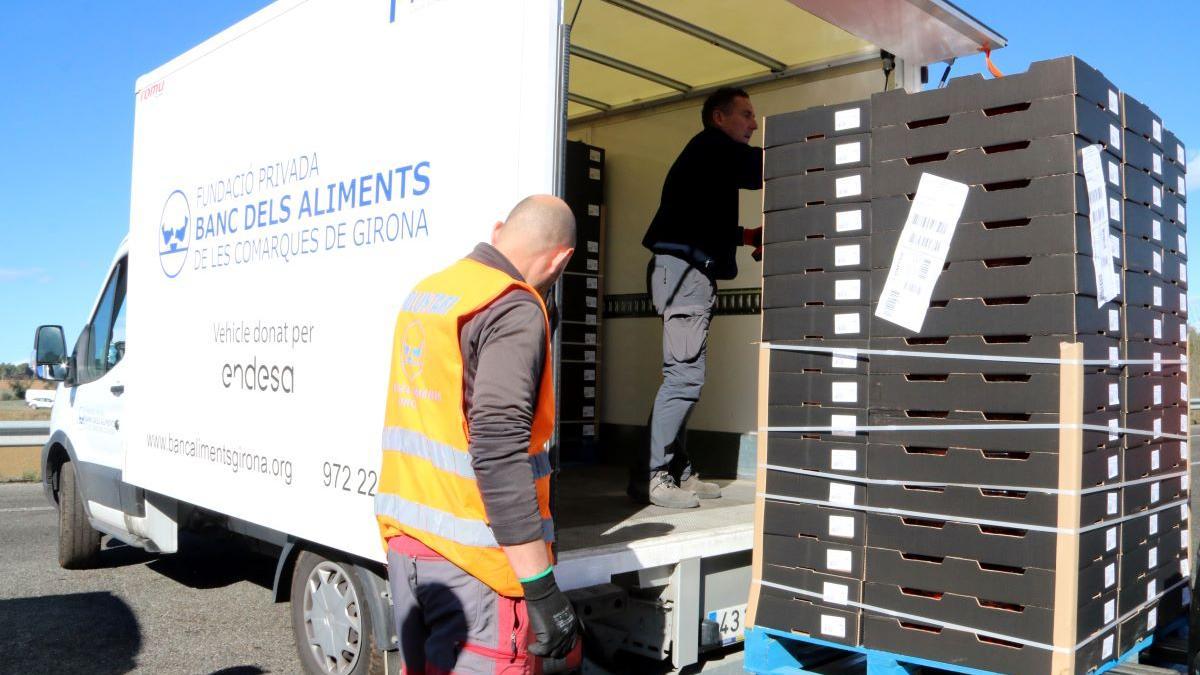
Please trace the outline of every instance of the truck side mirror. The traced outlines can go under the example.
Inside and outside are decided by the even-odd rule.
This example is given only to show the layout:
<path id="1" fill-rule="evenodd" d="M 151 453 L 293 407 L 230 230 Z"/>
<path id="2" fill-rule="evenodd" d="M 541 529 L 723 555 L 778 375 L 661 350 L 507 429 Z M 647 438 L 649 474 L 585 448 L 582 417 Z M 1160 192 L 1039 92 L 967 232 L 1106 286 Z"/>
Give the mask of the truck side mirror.
<path id="1" fill-rule="evenodd" d="M 36 376 L 41 380 L 60 381 L 65 380 L 68 370 L 68 361 L 65 343 L 65 336 L 61 326 L 53 325 L 44 325 L 38 327 L 35 334 L 34 352 L 31 364 Z"/>

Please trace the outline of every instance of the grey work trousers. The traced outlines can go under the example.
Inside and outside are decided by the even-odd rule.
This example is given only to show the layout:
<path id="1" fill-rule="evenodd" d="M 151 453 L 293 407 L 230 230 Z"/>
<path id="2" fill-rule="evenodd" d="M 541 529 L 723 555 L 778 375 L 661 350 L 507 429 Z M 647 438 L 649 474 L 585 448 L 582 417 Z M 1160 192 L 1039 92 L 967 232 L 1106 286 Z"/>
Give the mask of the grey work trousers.
<path id="1" fill-rule="evenodd" d="M 670 255 L 656 254 L 650 262 L 648 272 L 649 290 L 656 312 L 663 317 L 663 380 L 655 398 L 650 420 L 649 467 L 648 478 L 662 471 L 672 472 L 681 482 L 691 476 L 692 466 L 686 450 L 686 428 L 688 420 L 700 396 L 705 378 L 707 338 L 716 296 L 716 283 L 686 261 Z"/>

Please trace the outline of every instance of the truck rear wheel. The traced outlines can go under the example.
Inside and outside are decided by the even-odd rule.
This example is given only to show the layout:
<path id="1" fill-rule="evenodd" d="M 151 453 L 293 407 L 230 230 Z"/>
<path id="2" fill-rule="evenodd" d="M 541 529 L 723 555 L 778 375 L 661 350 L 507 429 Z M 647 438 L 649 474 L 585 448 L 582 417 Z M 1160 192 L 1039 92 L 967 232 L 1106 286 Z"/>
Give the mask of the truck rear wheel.
<path id="1" fill-rule="evenodd" d="M 99 555 L 101 539 L 101 534 L 90 525 L 84 507 L 73 462 L 67 461 L 61 465 L 59 473 L 58 514 L 58 556 L 60 566 L 65 569 L 85 569 L 95 564 Z"/>
<path id="2" fill-rule="evenodd" d="M 373 628 L 376 617 L 371 616 L 370 605 L 365 600 L 365 592 L 348 561 L 331 559 L 310 551 L 302 551 L 297 558 L 290 595 L 293 633 L 300 659 L 306 672 L 312 675 L 383 675 L 385 668 L 383 655 L 375 643 Z"/>

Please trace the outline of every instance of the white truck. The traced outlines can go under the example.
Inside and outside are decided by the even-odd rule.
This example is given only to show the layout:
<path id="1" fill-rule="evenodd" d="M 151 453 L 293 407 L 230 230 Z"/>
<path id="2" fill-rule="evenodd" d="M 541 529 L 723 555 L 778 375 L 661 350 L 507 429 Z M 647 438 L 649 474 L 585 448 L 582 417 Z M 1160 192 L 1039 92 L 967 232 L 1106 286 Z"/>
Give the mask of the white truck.
<path id="1" fill-rule="evenodd" d="M 274 596 L 290 601 L 299 656 L 308 673 L 394 673 L 400 664 L 373 510 L 393 318 L 412 283 L 466 253 L 522 195 L 560 191 L 564 141 L 581 138 L 609 149 L 607 292 L 637 289 L 622 271 L 644 265 L 646 254 L 638 245 L 667 165 L 697 127 L 698 103 L 719 84 L 748 86 L 761 114 L 864 97 L 884 85 L 880 47 L 897 55 L 893 86 L 917 87 L 921 65 L 1003 45 L 1003 38 L 944 0 L 744 0 L 740 2 L 645 0 L 479 0 L 280 0 L 136 80 L 130 226 L 73 350 L 59 325 L 38 328 L 33 359 L 39 377 L 60 382 L 43 460 L 44 489 L 59 511 L 59 559 L 69 569 L 96 563 L 103 534 L 156 553 L 174 553 L 181 528 L 214 523 L 259 542 L 278 557 Z M 724 499 L 684 515 L 631 507 L 623 496 L 624 470 L 598 467 L 557 474 L 558 583 L 570 590 L 603 652 L 626 651 L 684 667 L 706 650 L 737 642 L 748 588 L 753 521 L 753 484 L 742 479 L 727 483 Z M 655 349 L 613 350 L 601 375 L 617 398 L 637 368 L 621 361 Z M 752 418 L 754 397 L 734 375 L 714 369 L 708 389 L 731 389 Z M 758 220 L 757 195 L 748 194 L 743 218 Z M 739 316 L 742 332 L 754 336 L 758 319 Z M 605 329 L 611 345 L 630 333 Z M 750 339 L 737 339 L 735 348 L 753 354 Z"/>

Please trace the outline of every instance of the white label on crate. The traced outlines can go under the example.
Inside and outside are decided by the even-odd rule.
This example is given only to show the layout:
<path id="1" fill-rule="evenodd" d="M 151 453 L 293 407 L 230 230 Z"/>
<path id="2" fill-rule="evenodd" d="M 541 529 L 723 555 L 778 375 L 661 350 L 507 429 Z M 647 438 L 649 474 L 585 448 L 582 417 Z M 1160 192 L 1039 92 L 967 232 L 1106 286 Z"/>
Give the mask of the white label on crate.
<path id="1" fill-rule="evenodd" d="M 1115 549 L 1117 544 L 1116 527 L 1107 529 L 1106 534 L 1106 551 Z"/>
<path id="2" fill-rule="evenodd" d="M 820 622 L 820 632 L 824 635 L 845 639 L 846 635 L 846 622 L 844 617 L 822 614 Z"/>
<path id="3" fill-rule="evenodd" d="M 1177 144 L 1176 151 L 1176 158 L 1177 162 L 1181 165 L 1187 165 L 1184 147 L 1180 144 Z"/>
<path id="4" fill-rule="evenodd" d="M 585 344 L 592 345 L 596 343 L 596 333 L 586 333 L 584 337 Z"/>
<path id="5" fill-rule="evenodd" d="M 1180 424 L 1179 428 L 1178 433 L 1183 434 L 1188 429 L 1187 415 L 1180 415 Z"/>
<path id="6" fill-rule="evenodd" d="M 600 150 L 596 149 L 589 149 L 589 161 L 596 162 L 601 161 L 602 157 Z"/>
<path id="7" fill-rule="evenodd" d="M 1152 120 L 1152 136 L 1155 141 L 1161 142 L 1162 138 L 1162 126 L 1160 121 L 1156 120 Z"/>
<path id="8" fill-rule="evenodd" d="M 1180 520 L 1187 520 L 1189 515 L 1188 506 L 1187 502 L 1180 505 Z"/>
<path id="9" fill-rule="evenodd" d="M 1186 241 L 1185 236 L 1181 234 L 1182 235 L 1177 235 L 1177 247 L 1180 253 L 1185 255 L 1187 252 Z"/>
<path id="10" fill-rule="evenodd" d="M 1110 515 L 1117 513 L 1119 505 L 1118 502 L 1118 495 L 1114 492 L 1106 495 L 1106 514 Z"/>
<path id="11" fill-rule="evenodd" d="M 1185 323 L 1181 323 L 1179 326 L 1179 342 L 1186 342 L 1187 340 L 1186 332 L 1187 328 Z M 1185 373 L 1187 369 L 1187 365 L 1185 362 L 1182 366 L 1182 369 Z"/>
<path id="12" fill-rule="evenodd" d="M 945 262 L 946 255 L 968 193 L 967 185 L 925 173 L 921 176 L 916 194 L 899 239 L 881 295 L 875 316 L 919 333 L 924 321 L 932 291 Z"/>
<path id="13" fill-rule="evenodd" d="M 595 381 L 595 369 L 589 369 L 584 371 L 584 381 Z"/>
<path id="14" fill-rule="evenodd" d="M 1162 320 L 1157 318 L 1153 319 L 1153 335 L 1155 339 L 1162 339 Z"/>
<path id="15" fill-rule="evenodd" d="M 598 279 L 595 277 L 587 277 L 585 283 L 587 288 L 591 290 L 596 290 L 598 287 Z"/>
<path id="16" fill-rule="evenodd" d="M 1119 98 L 1117 92 L 1111 89 L 1108 92 L 1108 109 L 1115 115 L 1119 115 Z"/>
<path id="17" fill-rule="evenodd" d="M 1157 607 L 1149 609 L 1147 616 L 1147 629 L 1148 631 L 1156 629 L 1157 624 Z"/>
<path id="18" fill-rule="evenodd" d="M 1114 455 L 1109 457 L 1107 461 L 1107 478 L 1114 478 L 1118 476 L 1119 472 L 1119 461 L 1118 457 Z"/>
<path id="19" fill-rule="evenodd" d="M 594 217 L 598 217 L 600 214 L 600 206 L 595 204 L 588 204 L 588 215 Z"/>
<path id="20" fill-rule="evenodd" d="M 847 605 L 849 585 L 829 582 L 823 582 L 822 600 L 828 603 L 838 605 Z"/>
<path id="21" fill-rule="evenodd" d="M 1148 532 L 1151 536 L 1157 534 L 1158 530 L 1158 514 L 1156 513 L 1150 515 L 1148 521 Z"/>
<path id="22" fill-rule="evenodd" d="M 1180 224 L 1186 225 L 1186 210 L 1184 204 L 1177 204 L 1177 219 Z M 1184 248 L 1182 245 L 1180 249 Z M 1182 234 L 1180 238 L 1182 239 Z"/>
<path id="23" fill-rule="evenodd" d="M 1188 567 L 1188 560 L 1179 560 L 1179 567 L 1181 576 L 1185 578 L 1189 577 L 1190 575 Z"/>
<path id="24" fill-rule="evenodd" d="M 854 163 L 861 161 L 861 142 L 840 143 L 835 146 L 835 165 Z"/>
<path id="25" fill-rule="evenodd" d="M 1189 544 L 1188 532 L 1185 530 L 1180 533 L 1180 541 L 1182 549 L 1187 549 Z"/>
<path id="26" fill-rule="evenodd" d="M 1114 260 L 1120 260 L 1121 249 L 1120 238 L 1116 235 L 1110 234 L 1110 250 L 1113 254 Z"/>
<path id="27" fill-rule="evenodd" d="M 861 261 L 861 245 L 857 244 L 851 245 L 842 245 L 834 247 L 834 262 L 835 266 L 839 267 L 859 265 Z"/>
<path id="28" fill-rule="evenodd" d="M 834 349 L 831 353 L 831 363 L 833 368 L 853 369 L 857 369 L 857 350 L 853 349 Z"/>
<path id="29" fill-rule="evenodd" d="M 1119 295 L 1119 278 L 1110 262 L 1116 257 L 1109 236 L 1108 222 L 1113 213 L 1119 211 L 1120 205 L 1106 203 L 1103 173 L 1100 154 L 1100 145 L 1091 145 L 1085 147 L 1080 151 L 1088 194 L 1089 210 L 1089 219 L 1093 264 L 1097 294 L 1097 307 L 1102 306 Z"/>
<path id="30" fill-rule="evenodd" d="M 1110 309 L 1108 312 L 1108 327 L 1109 331 L 1118 331 L 1120 327 L 1119 314 L 1119 310 L 1115 309 Z"/>
<path id="31" fill-rule="evenodd" d="M 1105 568 L 1104 572 L 1105 588 L 1107 588 L 1115 583 L 1115 563 L 1110 563 Z"/>
<path id="32" fill-rule="evenodd" d="M 598 253 L 599 249 L 598 242 L 596 241 L 588 240 L 586 246 L 588 253 Z"/>
<path id="33" fill-rule="evenodd" d="M 582 432 L 584 436 L 590 437 L 595 435 L 595 430 L 594 425 L 584 425 L 582 428 Z"/>
<path id="34" fill-rule="evenodd" d="M 1162 207 L 1162 190 L 1160 186 L 1154 185 L 1152 188 L 1152 205 Z"/>
<path id="35" fill-rule="evenodd" d="M 585 296 L 585 303 L 587 307 L 595 309 L 597 306 L 597 298 L 594 296 Z"/>
<path id="36" fill-rule="evenodd" d="M 587 314 L 585 317 L 585 324 L 590 325 L 597 325 L 597 318 L 595 314 Z"/>
<path id="37" fill-rule="evenodd" d="M 861 113 L 860 108 L 855 107 L 834 112 L 834 130 L 839 131 L 861 127 Z"/>
<path id="38" fill-rule="evenodd" d="M 829 536 L 844 538 L 853 538 L 855 535 L 855 525 L 854 518 L 850 516 L 829 515 Z"/>
<path id="39" fill-rule="evenodd" d="M 1182 196 L 1186 196 L 1186 181 L 1183 176 L 1177 176 L 1177 188 L 1176 192 Z"/>
<path id="40" fill-rule="evenodd" d="M 1162 390 L 1161 385 L 1154 385 L 1153 390 L 1153 405 L 1161 405 L 1162 401 Z"/>
<path id="41" fill-rule="evenodd" d="M 1180 383 L 1180 398 L 1183 402 L 1188 400 L 1188 388 L 1186 383 Z"/>
<path id="42" fill-rule="evenodd" d="M 1116 441 L 1119 437 L 1119 421 L 1116 419 L 1110 419 L 1108 422 L 1109 431 L 1108 438 L 1109 441 Z"/>
<path id="43" fill-rule="evenodd" d="M 838 335 L 847 334 L 854 334 L 860 332 L 860 314 L 856 312 L 854 313 L 842 313 L 834 315 L 834 333 Z"/>
<path id="44" fill-rule="evenodd" d="M 1120 367 L 1119 347 L 1109 347 L 1109 365 L 1112 367 Z"/>
<path id="45" fill-rule="evenodd" d="M 840 233 L 843 232 L 857 231 L 862 229 L 862 209 L 853 209 L 855 210 L 841 211 L 837 212 L 835 216 L 835 230 Z"/>
<path id="46" fill-rule="evenodd" d="M 847 435 L 854 436 L 857 432 L 857 420 L 855 415 L 840 415 L 836 414 L 831 416 L 831 429 L 833 435 Z"/>
<path id="47" fill-rule="evenodd" d="M 598 271 L 598 260 L 589 258 L 586 262 L 586 266 L 587 270 L 592 271 Z"/>
<path id="48" fill-rule="evenodd" d="M 1121 150 L 1121 130 L 1116 125 L 1110 124 L 1109 134 L 1110 138 L 1110 144 L 1114 150 Z"/>
<path id="49" fill-rule="evenodd" d="M 857 300 L 861 298 L 861 280 L 857 279 L 841 279 L 835 281 L 835 300 Z"/>
<path id="50" fill-rule="evenodd" d="M 852 571 L 852 555 L 850 551 L 829 549 L 826 556 L 827 560 L 826 566 L 828 570 L 848 572 Z"/>
<path id="51" fill-rule="evenodd" d="M 1180 459 L 1186 460 L 1188 459 L 1187 450 L 1187 444 L 1182 442 L 1179 445 L 1179 451 Z M 1183 400 L 1187 400 L 1186 395 Z"/>
<path id="52" fill-rule="evenodd" d="M 1109 405 L 1117 405 L 1120 403 L 1119 396 L 1119 385 L 1116 383 L 1110 383 L 1108 386 L 1108 401 Z"/>
<path id="53" fill-rule="evenodd" d="M 1107 659 L 1113 656 L 1114 644 L 1114 636 L 1110 634 L 1103 639 L 1102 646 L 1102 659 Z"/>
<path id="54" fill-rule="evenodd" d="M 582 415 L 585 417 L 595 417 L 595 410 L 594 406 L 583 406 L 582 411 Z"/>
<path id="55" fill-rule="evenodd" d="M 1162 432 L 1162 422 L 1161 418 L 1157 419 L 1154 419 L 1152 425 L 1154 438 L 1161 436 Z"/>
<path id="56" fill-rule="evenodd" d="M 829 490 L 829 502 L 833 504 L 851 506 L 855 504 L 855 486 L 851 484 L 835 483 L 830 483 Z"/>
<path id="57" fill-rule="evenodd" d="M 584 352 L 584 360 L 587 362 L 595 362 L 596 356 L 596 352 L 593 350 L 589 350 Z"/>
<path id="58" fill-rule="evenodd" d="M 593 167 L 589 169 L 589 178 L 593 180 L 599 180 L 601 177 L 601 169 Z"/>
<path id="59" fill-rule="evenodd" d="M 1179 294 L 1179 311 L 1186 311 L 1187 307 L 1187 299 L 1186 292 L 1181 291 Z"/>
<path id="60" fill-rule="evenodd" d="M 1157 547 L 1151 547 L 1148 551 L 1148 563 L 1147 570 L 1154 570 L 1158 565 L 1158 551 Z"/>
<path id="61" fill-rule="evenodd" d="M 1146 602 L 1153 601 L 1157 595 L 1157 579 L 1151 579 L 1146 586 Z"/>
<path id="62" fill-rule="evenodd" d="M 1152 289 L 1153 303 L 1156 306 L 1163 306 L 1162 292 L 1162 288 L 1156 284 Z"/>
<path id="63" fill-rule="evenodd" d="M 1152 169 L 1154 173 L 1161 175 L 1162 173 L 1162 157 L 1159 153 L 1155 152 L 1152 156 Z"/>
<path id="64" fill-rule="evenodd" d="M 1121 205 L 1119 201 L 1114 198 L 1110 198 L 1109 201 L 1108 214 L 1109 220 L 1119 223 L 1121 222 Z"/>
<path id="65" fill-rule="evenodd" d="M 595 398 L 595 387 L 584 387 L 584 394 L 585 398 Z"/>
<path id="66" fill-rule="evenodd" d="M 1161 352 L 1153 352 L 1153 372 L 1161 372 Z"/>
<path id="67" fill-rule="evenodd" d="M 1155 482 L 1150 485 L 1150 502 L 1153 503 L 1159 501 L 1161 494 L 1161 482 Z"/>
<path id="68" fill-rule="evenodd" d="M 832 398 L 833 402 L 846 403 L 853 403 L 857 402 L 857 383 L 852 382 L 832 382 Z"/>
<path id="69" fill-rule="evenodd" d="M 1186 263 L 1180 262 L 1179 265 L 1179 273 L 1178 275 L 1181 281 L 1187 283 L 1187 272 Z"/>
<path id="70" fill-rule="evenodd" d="M 1162 258 L 1161 254 L 1156 251 L 1152 251 L 1152 266 L 1155 272 L 1162 274 Z"/>
<path id="71" fill-rule="evenodd" d="M 830 465 L 832 470 L 843 471 L 855 471 L 857 466 L 857 451 L 852 449 L 833 449 L 831 452 Z"/>
<path id="72" fill-rule="evenodd" d="M 1157 448 L 1151 451 L 1151 470 L 1158 470 L 1161 464 L 1160 457 L 1160 452 Z"/>
<path id="73" fill-rule="evenodd" d="M 1110 160 L 1108 163 L 1108 180 L 1115 186 L 1120 187 L 1120 180 L 1119 167 L 1117 163 Z"/>
<path id="74" fill-rule="evenodd" d="M 1157 219 L 1152 219 L 1152 238 L 1156 241 L 1161 241 L 1162 236 L 1161 231 L 1161 221 Z"/>
<path id="75" fill-rule="evenodd" d="M 835 180 L 835 194 L 837 198 L 855 197 L 862 194 L 862 178 L 858 173 L 853 175 L 841 177 Z"/>
<path id="76" fill-rule="evenodd" d="M 1115 617 L 1115 600 L 1109 599 L 1104 606 L 1104 623 L 1106 624 L 1112 622 Z"/>

